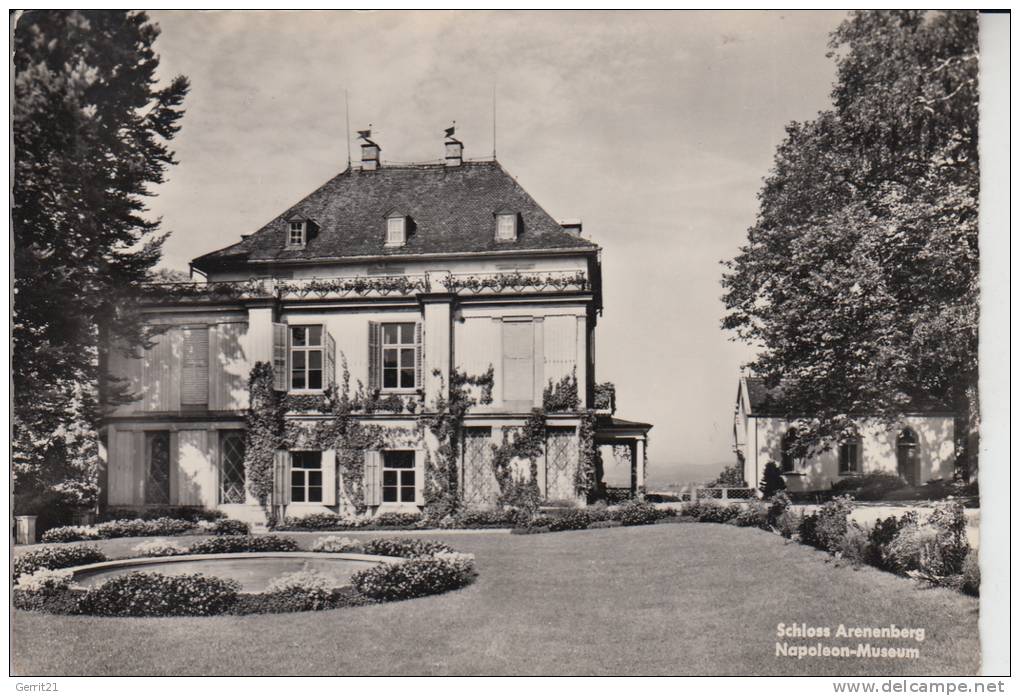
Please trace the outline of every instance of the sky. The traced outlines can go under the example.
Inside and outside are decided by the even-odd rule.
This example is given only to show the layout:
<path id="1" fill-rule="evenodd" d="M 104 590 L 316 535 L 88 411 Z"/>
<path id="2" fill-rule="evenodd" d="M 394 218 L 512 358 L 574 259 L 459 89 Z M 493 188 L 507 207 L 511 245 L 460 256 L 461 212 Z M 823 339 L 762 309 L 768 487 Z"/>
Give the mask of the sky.
<path id="1" fill-rule="evenodd" d="M 495 94 L 495 148 L 499 161 L 554 218 L 582 218 L 585 235 L 602 246 L 605 310 L 597 329 L 596 380 L 615 382 L 619 417 L 650 422 L 649 483 L 654 484 L 707 480 L 732 461 L 732 414 L 740 367 L 754 353 L 721 329 L 721 261 L 735 256 L 756 216 L 758 191 L 789 122 L 809 120 L 829 105 L 835 69 L 827 54 L 828 34 L 838 26 L 843 13 L 778 11 L 628 12 L 188 12 L 150 12 L 163 31 L 156 43 L 162 80 L 183 73 L 192 82 L 181 130 L 172 143 L 178 160 L 149 204 L 170 234 L 162 265 L 185 270 L 189 259 L 227 245 L 257 229 L 346 167 L 345 90 L 348 97 L 351 132 L 370 126 L 385 163 L 439 160 L 443 153 L 443 130 L 454 121 L 467 158 L 492 156 Z"/>

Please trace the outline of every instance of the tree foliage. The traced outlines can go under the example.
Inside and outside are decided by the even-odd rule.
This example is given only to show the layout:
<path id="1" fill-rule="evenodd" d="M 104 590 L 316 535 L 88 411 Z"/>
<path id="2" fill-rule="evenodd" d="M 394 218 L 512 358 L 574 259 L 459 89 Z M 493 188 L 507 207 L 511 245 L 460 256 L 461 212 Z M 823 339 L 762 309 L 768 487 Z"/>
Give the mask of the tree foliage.
<path id="1" fill-rule="evenodd" d="M 747 485 L 744 478 L 742 465 L 726 465 L 714 481 L 710 482 L 707 486 L 714 487 L 744 487 Z"/>
<path id="2" fill-rule="evenodd" d="M 188 82 L 179 76 L 163 87 L 157 86 L 158 57 L 152 49 L 160 30 L 143 13 L 116 11 L 33 11 L 17 16 L 13 42 L 14 67 L 12 121 L 14 172 L 12 215 L 14 242 L 14 318 L 13 331 L 14 443 L 16 484 L 19 490 L 77 486 L 82 498 L 94 491 L 94 467 L 97 459 L 96 424 L 107 338 L 133 353 L 147 338 L 123 299 L 131 286 L 146 278 L 159 259 L 164 236 L 158 230 L 158 220 L 146 219 L 144 199 L 174 161 L 168 144 L 178 130 Z M 115 385 L 110 398 L 122 397 L 123 385 Z"/>
<path id="3" fill-rule="evenodd" d="M 763 478 L 758 484 L 764 498 L 771 498 L 777 493 L 786 489 L 786 482 L 778 465 L 774 462 L 769 461 L 765 466 L 763 472 Z"/>
<path id="4" fill-rule="evenodd" d="M 892 424 L 900 413 L 920 407 L 949 409 L 961 416 L 957 431 L 977 435 L 978 261 L 977 14 L 973 12 L 863 11 L 852 13 L 831 36 L 830 48 L 838 69 L 831 107 L 810 121 L 790 124 L 761 192 L 759 215 L 737 257 L 727 263 L 722 283 L 727 311 L 722 325 L 760 350 L 750 367 L 775 390 L 774 406 L 792 415 L 810 414 L 799 446 L 826 447 L 846 429 L 853 414 L 875 415 Z"/>

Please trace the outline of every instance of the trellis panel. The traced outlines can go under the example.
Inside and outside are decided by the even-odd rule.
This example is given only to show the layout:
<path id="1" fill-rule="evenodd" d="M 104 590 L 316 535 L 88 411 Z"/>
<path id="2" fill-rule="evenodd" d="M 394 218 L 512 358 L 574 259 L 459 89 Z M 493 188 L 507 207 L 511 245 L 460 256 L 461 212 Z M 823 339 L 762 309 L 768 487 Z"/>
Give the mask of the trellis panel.
<path id="1" fill-rule="evenodd" d="M 485 507 L 497 505 L 499 492 L 498 483 L 492 468 L 491 428 L 469 428 L 464 431 L 463 451 L 463 502 L 469 506 Z"/>
<path id="2" fill-rule="evenodd" d="M 546 499 L 551 500 L 568 500 L 576 497 L 575 479 L 578 462 L 578 442 L 574 428 L 557 428 L 548 430 L 547 436 L 546 457 Z"/>

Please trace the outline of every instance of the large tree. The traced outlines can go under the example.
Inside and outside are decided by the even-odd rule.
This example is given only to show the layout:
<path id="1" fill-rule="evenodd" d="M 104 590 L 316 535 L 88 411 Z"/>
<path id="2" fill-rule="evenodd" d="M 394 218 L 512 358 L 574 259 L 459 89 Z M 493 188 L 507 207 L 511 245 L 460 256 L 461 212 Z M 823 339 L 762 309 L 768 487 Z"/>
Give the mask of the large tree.
<path id="1" fill-rule="evenodd" d="M 13 125 L 14 173 L 12 216 L 14 241 L 14 305 L 13 312 L 14 466 L 16 493 L 55 491 L 85 503 L 95 494 L 97 455 L 96 423 L 107 341 L 114 341 L 133 353 L 146 339 L 123 299 L 132 287 L 147 277 L 160 257 L 163 238 L 157 220 L 147 219 L 144 200 L 174 161 L 168 144 L 178 130 L 188 81 L 179 75 L 161 87 L 157 81 L 158 58 L 152 46 L 160 32 L 144 13 L 117 11 L 31 11 L 16 17 L 13 51 L 14 75 Z"/>
<path id="2" fill-rule="evenodd" d="M 838 69 L 831 107 L 812 121 L 790 124 L 759 196 L 761 209 L 744 245 L 723 276 L 727 312 L 722 325 L 760 350 L 750 367 L 773 388 L 774 405 L 792 416 L 804 416 L 798 448 L 808 451 L 831 446 L 856 414 L 873 414 L 893 425 L 898 415 L 917 407 L 939 407 L 958 414 L 958 451 L 976 463 L 977 404 L 978 284 L 977 16 L 975 12 L 865 11 L 852 13 L 831 36 L 830 48 Z"/>

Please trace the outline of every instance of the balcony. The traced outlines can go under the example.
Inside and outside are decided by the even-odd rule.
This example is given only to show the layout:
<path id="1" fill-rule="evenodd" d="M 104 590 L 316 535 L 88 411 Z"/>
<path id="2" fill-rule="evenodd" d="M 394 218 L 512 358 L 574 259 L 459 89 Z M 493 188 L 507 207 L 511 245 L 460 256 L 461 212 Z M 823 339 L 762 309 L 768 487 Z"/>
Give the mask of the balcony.
<path id="1" fill-rule="evenodd" d="M 145 284 L 140 287 L 141 300 L 155 304 L 238 301 L 260 299 L 279 299 L 284 300 L 407 297 L 433 292 L 446 292 L 461 295 L 488 295 L 554 292 L 583 292 L 591 289 L 585 271 L 548 271 L 535 273 L 442 274 L 428 273 L 413 275 L 335 277 L 296 279 L 256 279 L 237 281 L 218 281 L 203 283 L 182 282 Z"/>
<path id="2" fill-rule="evenodd" d="M 549 271 L 530 273 L 519 272 L 476 274 L 470 273 L 448 274 L 441 282 L 448 292 L 465 295 L 538 293 L 550 291 L 562 292 L 567 291 L 586 291 L 591 289 L 585 271 Z"/>

